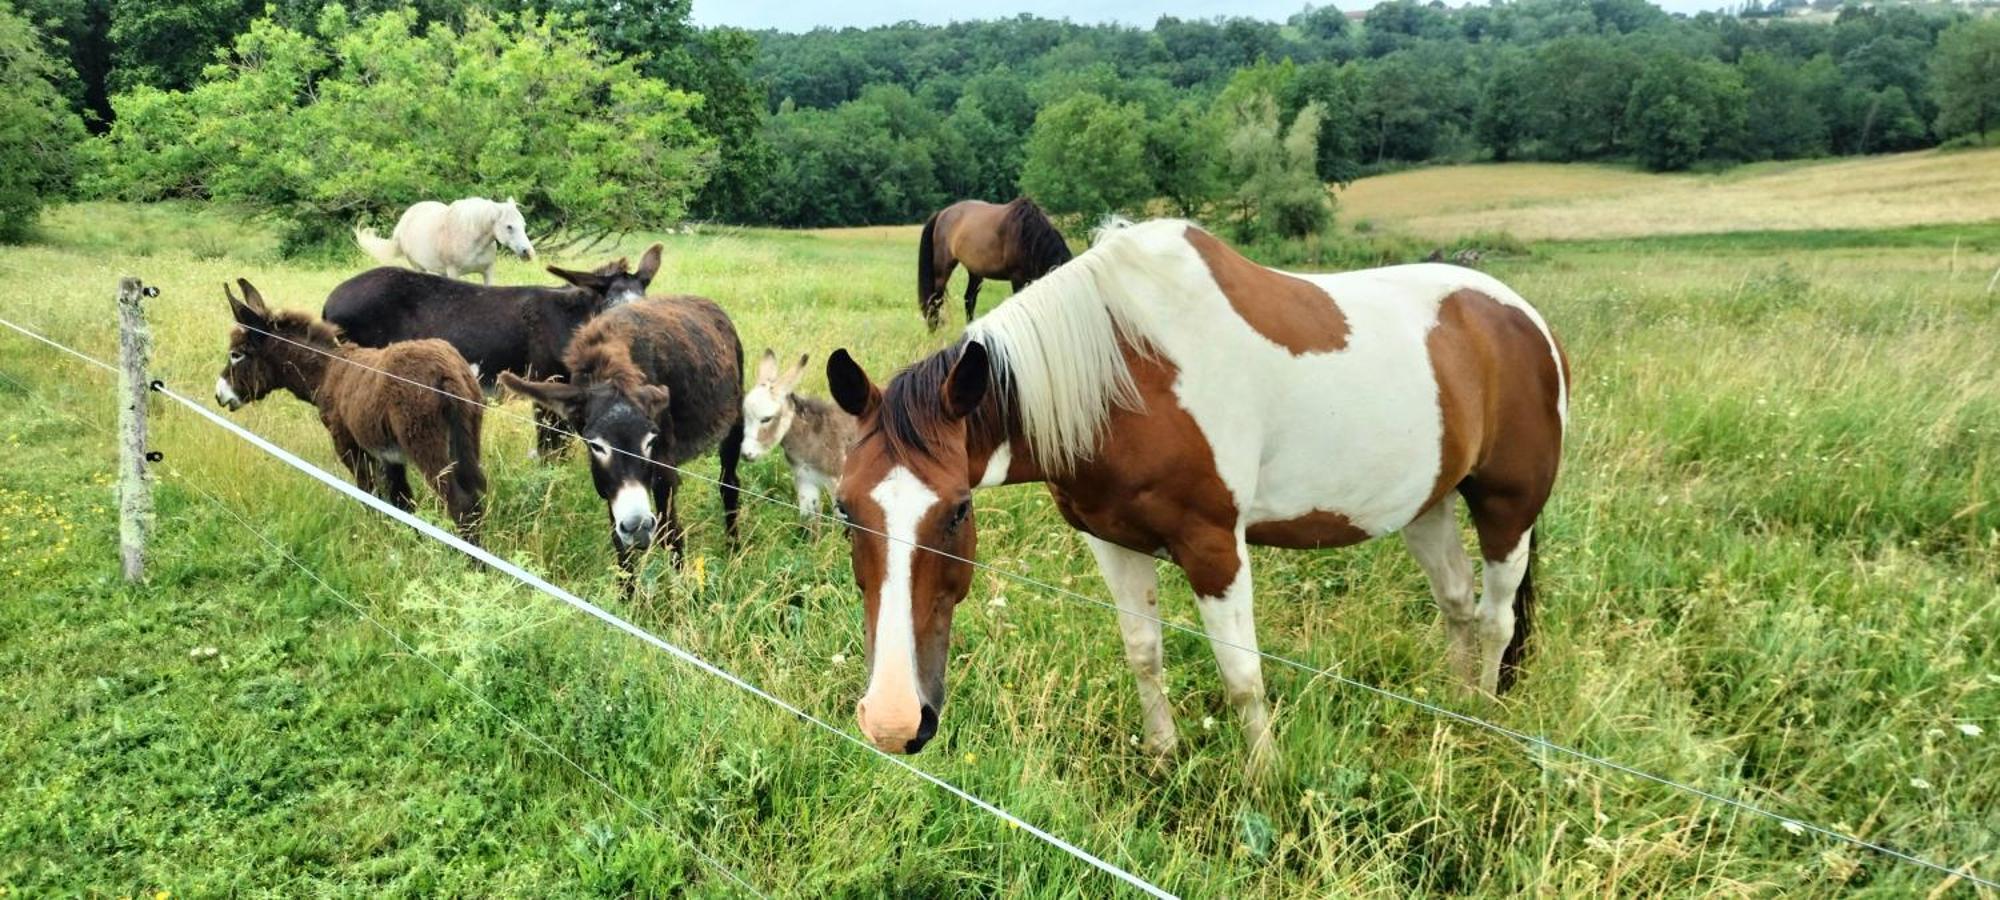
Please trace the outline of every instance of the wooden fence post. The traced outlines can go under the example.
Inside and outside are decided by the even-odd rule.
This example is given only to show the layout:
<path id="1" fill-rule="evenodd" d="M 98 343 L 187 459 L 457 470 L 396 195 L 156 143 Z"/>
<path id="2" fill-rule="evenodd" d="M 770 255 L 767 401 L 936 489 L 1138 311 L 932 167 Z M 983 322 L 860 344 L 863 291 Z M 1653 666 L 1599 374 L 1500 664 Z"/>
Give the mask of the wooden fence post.
<path id="1" fill-rule="evenodd" d="M 151 338 L 140 303 L 143 297 L 157 296 L 157 288 L 145 287 L 137 277 L 121 277 L 117 296 L 120 326 L 120 466 L 119 489 L 121 555 L 125 579 L 135 582 L 143 579 L 146 541 L 152 525 L 153 513 L 147 444 L 147 409 L 150 380 L 148 376 Z"/>

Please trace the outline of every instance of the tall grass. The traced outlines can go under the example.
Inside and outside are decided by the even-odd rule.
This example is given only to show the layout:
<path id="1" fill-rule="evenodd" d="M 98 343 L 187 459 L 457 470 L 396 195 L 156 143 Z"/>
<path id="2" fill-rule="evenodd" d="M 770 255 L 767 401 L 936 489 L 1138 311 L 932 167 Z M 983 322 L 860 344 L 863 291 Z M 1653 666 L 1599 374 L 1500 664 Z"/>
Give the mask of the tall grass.
<path id="1" fill-rule="evenodd" d="M 0 672 L 6 672 L 0 759 L 0 887 L 42 893 L 731 894 L 681 842 L 689 839 L 771 893 L 849 896 L 1101 896 L 1115 891 L 1104 877 L 882 764 L 345 502 L 172 407 L 153 418 L 164 467 L 153 574 L 140 588 L 118 581 L 106 438 L 40 406 L 108 425 L 112 385 L 100 374 L 0 333 Z M 1540 306 L 1567 343 L 1576 373 L 1571 444 L 1544 530 L 1544 608 L 1527 680 L 1501 703 L 1464 695 L 1445 674 L 1437 618 L 1418 570 L 1393 539 L 1335 553 L 1256 553 L 1261 639 L 1267 649 L 1696 785 L 1990 876 L 2000 843 L 2000 492 L 1995 489 L 2000 304 L 1935 248 L 1844 246 L 1720 255 L 1673 245 L 1542 249 L 1493 267 Z M 1184 742 L 1173 765 L 1157 770 L 1133 744 L 1140 717 L 1114 625 L 1102 611 L 984 575 L 958 613 L 944 731 L 916 763 L 1187 896 L 1618 894 L 1907 896 L 1942 887 L 1944 878 L 1284 669 L 1267 668 L 1283 765 L 1268 785 L 1243 782 L 1241 743 L 1204 644 L 1169 632 L 1167 681 Z M 529 426 L 489 415 L 490 546 L 839 724 L 863 687 L 860 613 L 838 535 L 802 532 L 790 510 L 750 502 L 740 551 L 724 546 L 714 491 L 691 482 L 682 505 L 694 535 L 686 571 L 652 566 L 634 602 L 617 601 L 601 509 L 577 454 L 551 466 L 528 461 Z M 59 211 L 48 244 L 0 252 L 0 313 L 108 357 L 113 276 L 130 271 L 163 288 L 153 307 L 160 378 L 201 393 L 222 365 L 227 316 L 216 283 L 247 274 L 276 305 L 311 308 L 354 267 L 302 268 L 270 261 L 257 234 L 193 209 L 197 229 L 241 236 L 215 259 L 163 222 L 146 258 L 102 242 L 84 215 Z M 846 345 L 878 376 L 950 338 L 926 333 L 914 306 L 907 236 L 889 232 L 672 236 L 656 290 L 709 294 L 729 308 L 751 350 L 825 353 Z M 1093 566 L 1038 488 L 982 493 L 980 546 L 986 562 L 1101 596 Z M 204 502 L 189 486 L 214 492 L 426 655 L 660 818 L 658 827 L 471 700 Z M 331 469 L 331 449 L 308 408 L 274 396 L 235 418 Z M 1198 626 L 1186 584 L 1168 569 L 1162 608 L 1173 621 Z M 747 467 L 748 487 L 782 497 L 789 481 L 777 463 Z M 542 281 L 533 269 L 508 261 L 501 281 Z"/>

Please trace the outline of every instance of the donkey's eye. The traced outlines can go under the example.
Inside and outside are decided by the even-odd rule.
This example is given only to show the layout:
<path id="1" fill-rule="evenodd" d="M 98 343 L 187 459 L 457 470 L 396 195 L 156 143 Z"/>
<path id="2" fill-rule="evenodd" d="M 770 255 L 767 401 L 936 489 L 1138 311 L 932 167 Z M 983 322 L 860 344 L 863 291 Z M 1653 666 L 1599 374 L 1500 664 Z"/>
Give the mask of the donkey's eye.
<path id="1" fill-rule="evenodd" d="M 238 351 L 230 351 L 228 355 L 229 361 L 231 365 L 241 362 L 244 358 L 244 354 Z"/>
<path id="2" fill-rule="evenodd" d="M 643 439 L 640 446 L 642 455 L 650 457 L 651 453 L 657 433 L 649 433 Z"/>
<path id="3" fill-rule="evenodd" d="M 590 449 L 593 455 L 599 459 L 608 461 L 612 452 L 610 445 L 605 441 L 598 439 L 591 439 L 586 442 Z"/>

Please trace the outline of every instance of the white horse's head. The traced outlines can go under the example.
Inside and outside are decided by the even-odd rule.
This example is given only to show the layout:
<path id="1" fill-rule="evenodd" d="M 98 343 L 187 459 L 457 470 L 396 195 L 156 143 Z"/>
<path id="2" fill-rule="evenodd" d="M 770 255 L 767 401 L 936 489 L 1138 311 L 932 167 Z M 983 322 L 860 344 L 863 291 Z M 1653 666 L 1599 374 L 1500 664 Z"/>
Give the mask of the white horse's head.
<path id="1" fill-rule="evenodd" d="M 497 212 L 492 228 L 492 236 L 495 241 L 524 260 L 533 258 L 534 249 L 526 233 L 525 221 L 512 197 L 496 205 Z"/>

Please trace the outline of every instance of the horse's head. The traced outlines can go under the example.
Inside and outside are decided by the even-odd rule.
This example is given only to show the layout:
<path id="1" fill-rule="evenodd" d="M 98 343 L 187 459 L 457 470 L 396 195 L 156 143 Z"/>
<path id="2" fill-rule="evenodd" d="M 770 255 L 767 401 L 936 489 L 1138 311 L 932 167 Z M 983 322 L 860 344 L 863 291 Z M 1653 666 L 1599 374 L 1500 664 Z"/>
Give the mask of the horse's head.
<path id="1" fill-rule="evenodd" d="M 663 474 L 654 455 L 660 437 L 658 420 L 669 404 L 669 391 L 663 386 L 647 383 L 622 388 L 606 380 L 574 385 L 555 379 L 532 383 L 507 372 L 500 376 L 501 384 L 557 415 L 582 438 L 589 449 L 589 462 L 596 490 L 607 503 L 614 547 L 622 556 L 643 550 L 651 544 L 658 519 L 651 491 L 657 477 Z"/>
<path id="2" fill-rule="evenodd" d="M 935 735 L 945 694 L 944 678 L 953 612 L 970 588 L 976 542 L 967 446 L 968 422 L 988 391 L 989 356 L 979 343 L 966 343 L 917 363 L 879 390 L 844 349 L 830 357 L 826 371 L 835 401 L 859 422 L 859 438 L 849 451 L 836 497 L 850 537 L 852 568 L 863 597 L 869 684 L 856 709 L 860 729 L 875 745 L 888 752 L 916 752 Z"/>
<path id="3" fill-rule="evenodd" d="M 745 396 L 743 403 L 744 438 L 741 449 L 742 458 L 753 461 L 781 444 L 796 417 L 796 410 L 789 398 L 801 378 L 809 356 L 803 353 L 791 368 L 781 373 L 775 352 L 767 348 L 759 363 L 756 383 Z"/>
<path id="4" fill-rule="evenodd" d="M 553 266 L 547 267 L 547 271 L 575 286 L 594 293 L 599 299 L 597 311 L 603 311 L 644 297 L 661 264 L 662 244 L 654 243 L 643 255 L 636 271 L 629 268 L 627 259 L 622 257 L 588 272 L 568 270 Z"/>
<path id="5" fill-rule="evenodd" d="M 303 344 L 330 349 L 335 345 L 333 329 L 305 314 L 294 311 L 272 312 L 257 289 L 245 279 L 236 280 L 243 296 L 239 299 L 225 282 L 224 289 L 236 325 L 230 330 L 227 359 L 214 389 L 217 403 L 232 411 L 282 388 L 291 389 L 310 400 L 310 387 L 302 383 L 308 372 L 318 372 L 325 363 L 313 350 L 294 345 Z"/>
<path id="6" fill-rule="evenodd" d="M 498 211 L 492 227 L 492 238 L 500 245 L 524 260 L 533 259 L 534 249 L 527 235 L 525 221 L 514 199 L 510 197 L 504 202 L 496 205 Z"/>

